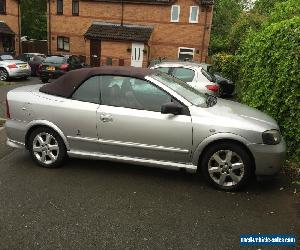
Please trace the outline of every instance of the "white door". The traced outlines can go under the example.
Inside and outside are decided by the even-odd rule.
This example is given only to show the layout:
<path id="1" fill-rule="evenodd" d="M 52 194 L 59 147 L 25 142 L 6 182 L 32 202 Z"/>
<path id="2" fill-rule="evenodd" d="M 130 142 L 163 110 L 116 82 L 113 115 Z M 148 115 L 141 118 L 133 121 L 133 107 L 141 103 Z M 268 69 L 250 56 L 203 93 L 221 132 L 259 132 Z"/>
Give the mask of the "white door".
<path id="1" fill-rule="evenodd" d="M 143 65 L 143 56 L 144 44 L 142 43 L 132 43 L 132 47 L 131 62 L 131 66 L 136 67 L 142 67 Z"/>

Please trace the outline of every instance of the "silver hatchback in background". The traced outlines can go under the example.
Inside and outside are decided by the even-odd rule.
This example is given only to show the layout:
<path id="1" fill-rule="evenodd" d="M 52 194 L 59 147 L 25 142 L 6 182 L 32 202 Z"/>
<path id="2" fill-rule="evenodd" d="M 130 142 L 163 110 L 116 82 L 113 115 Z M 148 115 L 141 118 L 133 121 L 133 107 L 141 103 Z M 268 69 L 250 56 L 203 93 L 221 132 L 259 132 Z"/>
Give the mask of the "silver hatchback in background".
<path id="1" fill-rule="evenodd" d="M 28 63 L 20 60 L 15 60 L 13 56 L 7 53 L 3 53 L 1 54 L 0 55 L 0 80 L 2 81 L 6 81 L 10 78 L 22 78 L 27 79 L 31 74 L 31 69 Z"/>
<path id="2" fill-rule="evenodd" d="M 220 87 L 217 83 L 213 82 L 212 77 L 203 70 L 200 64 L 189 62 L 183 62 L 179 61 L 175 62 L 169 62 L 165 61 L 167 62 L 162 62 L 151 67 L 153 69 L 155 69 L 173 76 L 187 83 L 192 87 L 202 93 L 206 93 L 215 96 L 219 96 Z"/>

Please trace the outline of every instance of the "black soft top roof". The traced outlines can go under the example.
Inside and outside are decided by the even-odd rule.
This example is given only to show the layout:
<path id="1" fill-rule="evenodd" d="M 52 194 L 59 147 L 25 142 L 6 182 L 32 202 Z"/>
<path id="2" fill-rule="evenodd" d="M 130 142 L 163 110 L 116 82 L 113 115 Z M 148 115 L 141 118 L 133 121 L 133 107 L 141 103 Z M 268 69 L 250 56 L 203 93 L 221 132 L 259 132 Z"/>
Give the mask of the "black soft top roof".
<path id="1" fill-rule="evenodd" d="M 73 93 L 84 81 L 93 76 L 98 75 L 126 76 L 135 78 L 142 79 L 149 75 L 155 74 L 159 71 L 144 68 L 126 67 L 102 66 L 104 67 L 85 68 L 72 71 L 67 73 L 53 82 L 45 85 L 40 88 L 40 92 L 52 95 L 59 96 L 67 98 L 71 97 Z"/>

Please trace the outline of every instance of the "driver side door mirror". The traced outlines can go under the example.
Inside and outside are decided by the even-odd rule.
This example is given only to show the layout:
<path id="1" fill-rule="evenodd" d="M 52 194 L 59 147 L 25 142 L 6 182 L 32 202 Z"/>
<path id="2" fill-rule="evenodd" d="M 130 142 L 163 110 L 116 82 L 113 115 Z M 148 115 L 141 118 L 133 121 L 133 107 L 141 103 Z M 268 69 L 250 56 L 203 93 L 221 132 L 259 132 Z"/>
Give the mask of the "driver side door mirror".
<path id="1" fill-rule="evenodd" d="M 161 108 L 161 113 L 164 114 L 169 114 L 178 115 L 182 114 L 183 107 L 178 104 L 177 104 L 173 102 L 168 102 L 170 103 L 163 104 Z"/>

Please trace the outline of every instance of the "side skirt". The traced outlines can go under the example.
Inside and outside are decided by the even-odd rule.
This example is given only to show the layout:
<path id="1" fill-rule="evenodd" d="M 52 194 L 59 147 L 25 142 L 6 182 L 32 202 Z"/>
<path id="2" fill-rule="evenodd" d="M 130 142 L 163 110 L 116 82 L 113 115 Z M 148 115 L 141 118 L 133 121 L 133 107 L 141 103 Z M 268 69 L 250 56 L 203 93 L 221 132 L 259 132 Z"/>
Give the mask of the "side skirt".
<path id="1" fill-rule="evenodd" d="M 86 159 L 93 159 L 98 160 L 96 159 L 105 160 L 119 162 L 133 164 L 138 165 L 142 165 L 152 167 L 157 167 L 169 169 L 185 169 L 189 172 L 193 173 L 197 171 L 197 166 L 196 166 L 192 164 L 176 163 L 167 161 L 161 161 L 149 159 L 137 158 L 124 156 L 105 154 L 93 152 L 73 151 L 72 150 L 67 152 L 70 157 Z"/>

